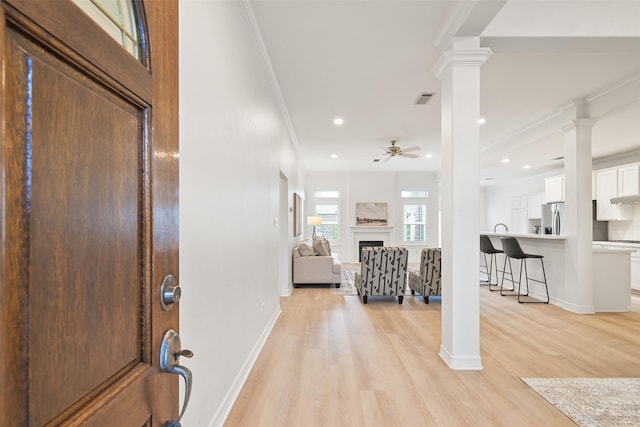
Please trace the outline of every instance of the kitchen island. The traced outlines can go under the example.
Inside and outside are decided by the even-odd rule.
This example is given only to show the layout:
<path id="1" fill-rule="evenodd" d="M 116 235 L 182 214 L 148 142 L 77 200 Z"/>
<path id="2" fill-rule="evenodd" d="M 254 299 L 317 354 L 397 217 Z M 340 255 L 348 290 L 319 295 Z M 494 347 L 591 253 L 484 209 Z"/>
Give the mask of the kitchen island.
<path id="1" fill-rule="evenodd" d="M 608 249 L 601 246 L 593 246 L 593 264 L 585 268 L 592 268 L 593 286 L 593 306 L 590 312 L 597 311 L 618 312 L 629 311 L 631 301 L 630 294 L 630 250 L 618 249 Z M 497 249 L 501 249 L 500 237 L 516 237 L 524 252 L 544 256 L 544 264 L 550 299 L 550 303 L 575 312 L 586 313 L 585 308 L 577 306 L 573 303 L 572 294 L 572 288 L 565 282 L 565 268 L 577 268 L 566 263 L 566 236 L 529 234 L 485 232 L 480 234 L 488 235 Z M 538 280 L 542 280 L 543 274 L 540 261 L 531 258 L 527 262 L 528 276 Z M 544 284 L 530 281 L 530 296 L 540 300 L 546 300 Z M 520 264 L 519 260 L 512 260 L 514 280 L 518 281 Z M 499 269 L 503 269 L 505 256 L 500 254 L 497 261 Z M 505 286 L 509 286 L 509 282 L 505 280 Z M 502 272 L 498 278 L 502 280 Z"/>
<path id="2" fill-rule="evenodd" d="M 628 240 L 624 241 L 593 241 L 594 247 L 602 247 L 620 250 L 618 249 L 632 250 L 631 257 L 631 292 L 640 294 L 640 241 L 635 241 Z"/>
<path id="3" fill-rule="evenodd" d="M 522 233 L 497 232 L 496 232 L 483 232 L 479 234 L 486 235 L 492 237 L 514 237 L 518 239 L 523 238 L 530 239 L 553 240 L 566 240 L 566 236 L 560 235 L 544 234 Z"/>

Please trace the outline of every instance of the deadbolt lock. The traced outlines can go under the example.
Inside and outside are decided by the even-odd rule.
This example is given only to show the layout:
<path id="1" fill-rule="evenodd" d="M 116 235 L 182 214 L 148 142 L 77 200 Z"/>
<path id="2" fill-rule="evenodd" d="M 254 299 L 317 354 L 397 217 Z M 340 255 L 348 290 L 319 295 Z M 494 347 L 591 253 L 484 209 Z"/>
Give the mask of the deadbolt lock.
<path id="1" fill-rule="evenodd" d="M 174 304 L 176 304 L 179 302 L 181 295 L 181 288 L 177 283 L 174 276 L 171 274 L 166 275 L 162 282 L 160 290 L 160 300 L 162 308 L 166 311 L 172 310 Z"/>

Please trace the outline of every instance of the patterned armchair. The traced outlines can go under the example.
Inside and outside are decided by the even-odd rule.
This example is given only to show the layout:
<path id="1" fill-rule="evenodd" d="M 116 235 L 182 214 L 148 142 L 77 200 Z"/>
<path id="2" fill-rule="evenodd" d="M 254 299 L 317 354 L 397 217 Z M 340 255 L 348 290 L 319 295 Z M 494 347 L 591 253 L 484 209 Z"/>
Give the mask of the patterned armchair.
<path id="1" fill-rule="evenodd" d="M 408 251 L 406 248 L 394 247 L 369 247 L 362 250 L 361 272 L 355 272 L 355 286 L 359 295 L 362 295 L 364 304 L 367 304 L 368 295 L 379 296 L 398 296 L 399 304 L 402 304 L 406 286 Z"/>
<path id="2" fill-rule="evenodd" d="M 429 304 L 429 296 L 441 296 L 441 248 L 424 248 L 421 254 L 420 271 L 409 270 L 409 285 L 412 295 L 418 294 L 423 295 L 425 303 Z"/>

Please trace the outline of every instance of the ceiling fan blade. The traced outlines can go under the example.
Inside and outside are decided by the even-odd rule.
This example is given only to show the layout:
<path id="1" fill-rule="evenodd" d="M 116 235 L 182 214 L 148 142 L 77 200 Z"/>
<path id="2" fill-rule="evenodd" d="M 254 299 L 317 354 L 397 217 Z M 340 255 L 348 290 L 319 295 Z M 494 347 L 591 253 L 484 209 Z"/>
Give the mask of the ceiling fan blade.
<path id="1" fill-rule="evenodd" d="M 422 148 L 418 146 L 412 146 L 414 147 L 405 148 L 407 149 L 402 149 L 403 152 L 414 151 L 419 150 Z"/>
<path id="2" fill-rule="evenodd" d="M 392 157 L 393 157 L 392 155 L 388 155 L 383 161 L 382 159 L 382 162 L 386 162 L 387 161 Z"/>
<path id="3" fill-rule="evenodd" d="M 419 156 L 415 154 L 407 153 L 399 153 L 400 156 L 403 156 L 409 158 L 418 158 Z"/>

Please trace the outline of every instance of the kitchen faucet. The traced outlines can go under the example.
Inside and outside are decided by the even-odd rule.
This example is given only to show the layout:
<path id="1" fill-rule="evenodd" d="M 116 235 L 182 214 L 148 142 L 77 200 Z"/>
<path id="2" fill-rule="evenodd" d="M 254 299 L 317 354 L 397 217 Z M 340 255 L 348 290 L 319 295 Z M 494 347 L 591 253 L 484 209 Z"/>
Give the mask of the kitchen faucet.
<path id="1" fill-rule="evenodd" d="M 505 228 L 505 232 L 508 232 L 508 228 L 506 224 L 502 223 L 497 223 L 494 227 L 493 231 L 496 232 L 497 228 L 497 227 L 501 225 L 502 226 Z"/>

